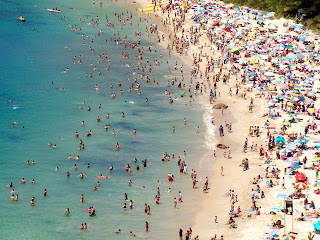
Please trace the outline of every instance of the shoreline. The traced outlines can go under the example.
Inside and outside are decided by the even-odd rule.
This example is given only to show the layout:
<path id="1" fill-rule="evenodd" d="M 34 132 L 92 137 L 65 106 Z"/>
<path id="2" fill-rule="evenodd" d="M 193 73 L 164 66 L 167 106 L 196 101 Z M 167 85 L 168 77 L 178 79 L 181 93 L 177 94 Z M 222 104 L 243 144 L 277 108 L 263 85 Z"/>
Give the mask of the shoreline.
<path id="1" fill-rule="evenodd" d="M 231 238 L 234 233 L 227 234 L 228 228 L 223 224 L 227 221 L 225 209 L 229 207 L 225 202 L 229 189 L 237 189 L 241 184 L 234 184 L 234 179 L 241 179 L 242 175 L 241 169 L 238 165 L 240 159 L 236 159 L 237 154 L 241 153 L 241 143 L 233 140 L 235 134 L 238 137 L 242 135 L 242 131 L 238 132 L 236 129 L 241 129 L 240 125 L 241 115 L 235 114 L 232 110 L 235 99 L 227 94 L 222 95 L 212 104 L 208 103 L 206 92 L 202 95 L 197 95 L 197 100 L 204 110 L 203 117 L 207 114 L 213 116 L 215 119 L 214 131 L 213 135 L 217 140 L 216 144 L 221 143 L 232 148 L 231 158 L 226 162 L 223 156 L 223 150 L 211 146 L 200 158 L 198 173 L 203 179 L 208 175 L 210 180 L 209 186 L 211 188 L 206 195 L 202 196 L 201 186 L 202 182 L 198 183 L 198 188 L 200 188 L 197 193 L 188 193 L 189 197 L 194 196 L 197 200 L 189 204 L 191 206 L 196 205 L 197 207 L 189 211 L 190 216 L 193 220 L 192 228 L 195 234 L 200 236 L 203 239 L 208 239 L 217 234 L 218 236 L 223 235 L 227 239 Z M 158 28 L 166 35 L 173 34 L 172 28 L 163 27 L 160 22 L 164 19 L 158 10 L 158 17 L 154 16 L 152 12 L 145 14 L 158 24 Z M 193 65 L 189 63 L 194 61 L 190 52 L 197 51 L 199 47 L 191 45 L 187 55 L 180 56 L 175 51 L 174 54 L 192 69 Z M 224 125 L 226 121 L 233 124 L 233 130 L 232 134 L 228 134 L 223 137 L 219 137 L 218 125 Z M 218 103 L 223 103 L 229 106 L 229 107 L 222 116 L 220 110 L 213 110 L 213 113 L 207 111 Z M 230 84 L 224 85 L 221 84 L 217 90 L 222 93 L 228 93 L 228 88 L 231 87 Z M 146 0 L 138 0 L 136 3 L 142 8 L 146 5 L 151 3 Z M 165 40 L 158 44 L 165 49 L 166 44 L 171 44 L 166 36 Z M 208 142 L 212 136 L 206 129 L 205 138 Z M 201 45 L 205 43 L 211 45 L 205 35 Z M 221 165 L 225 169 L 223 178 L 220 173 Z M 218 216 L 218 224 L 214 224 L 214 216 Z M 191 19 L 189 23 L 184 25 L 186 28 L 193 24 Z M 217 157 L 213 158 L 213 150 L 216 150 Z M 209 169 L 205 167 L 211 163 L 213 165 Z M 200 70 L 204 71 L 204 66 L 202 65 Z M 239 168 L 235 171 L 234 169 L 235 165 Z M 247 103 L 242 103 L 242 105 L 247 105 Z M 206 122 L 206 127 L 208 127 Z"/>

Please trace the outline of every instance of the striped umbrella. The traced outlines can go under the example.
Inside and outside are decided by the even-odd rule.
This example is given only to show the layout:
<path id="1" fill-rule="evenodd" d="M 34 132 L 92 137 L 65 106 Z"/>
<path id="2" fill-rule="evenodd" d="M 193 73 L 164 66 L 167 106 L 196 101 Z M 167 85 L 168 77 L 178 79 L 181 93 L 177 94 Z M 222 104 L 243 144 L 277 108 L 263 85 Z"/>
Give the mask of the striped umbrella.
<path id="1" fill-rule="evenodd" d="M 287 235 L 286 233 L 285 235 L 282 235 L 284 236 L 280 239 L 285 240 L 294 240 L 295 238 L 295 236 L 291 234 Z"/>
<path id="2" fill-rule="evenodd" d="M 300 183 L 296 183 L 295 186 L 296 189 L 306 189 L 307 187 L 308 186 L 304 183 L 302 182 L 298 182 Z"/>
<path id="3" fill-rule="evenodd" d="M 298 153 L 296 153 L 292 156 L 297 157 L 301 156 L 301 154 L 297 152 Z"/>

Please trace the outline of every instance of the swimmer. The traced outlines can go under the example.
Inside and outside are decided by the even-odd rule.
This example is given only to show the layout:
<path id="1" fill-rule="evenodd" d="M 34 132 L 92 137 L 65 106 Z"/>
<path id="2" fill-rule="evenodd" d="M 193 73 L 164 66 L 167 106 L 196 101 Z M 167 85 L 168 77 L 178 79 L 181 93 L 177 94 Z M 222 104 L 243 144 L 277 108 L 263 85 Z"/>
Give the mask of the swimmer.
<path id="1" fill-rule="evenodd" d="M 70 214 L 70 211 L 68 207 L 64 212 L 64 215 L 67 216 Z"/>
<path id="2" fill-rule="evenodd" d="M 67 177 L 70 177 L 70 173 L 68 171 L 67 173 Z"/>
<path id="3" fill-rule="evenodd" d="M 81 173 L 76 177 L 79 177 L 80 175 L 80 179 L 83 179 L 83 177 L 87 177 L 85 174 Z"/>
<path id="4" fill-rule="evenodd" d="M 80 203 L 81 201 L 83 204 L 84 200 L 84 195 L 82 194 L 80 199 Z"/>
<path id="5" fill-rule="evenodd" d="M 55 171 L 58 171 L 59 169 L 59 167 L 56 167 Z"/>
<path id="6" fill-rule="evenodd" d="M 31 182 L 33 184 L 35 184 L 35 180 L 33 178 Z"/>
<path id="7" fill-rule="evenodd" d="M 116 232 L 114 233 L 116 234 L 120 234 L 121 233 L 121 229 L 120 229 Z"/>
<path id="8" fill-rule="evenodd" d="M 78 161 L 80 158 L 79 156 L 75 157 L 74 159 Z"/>
<path id="9" fill-rule="evenodd" d="M 50 141 L 48 145 L 48 146 L 52 146 L 53 145 Z"/>
<path id="10" fill-rule="evenodd" d="M 132 184 L 131 178 L 128 183 L 129 186 L 133 185 Z"/>
<path id="11" fill-rule="evenodd" d="M 95 210 L 93 206 L 92 205 L 91 210 L 89 213 L 89 216 L 92 217 L 95 215 Z"/>
<path id="12" fill-rule="evenodd" d="M 47 189 L 46 190 L 45 188 L 43 193 L 45 197 L 47 194 Z"/>
<path id="13" fill-rule="evenodd" d="M 59 140 L 65 140 L 63 138 L 59 137 Z"/>
<path id="14" fill-rule="evenodd" d="M 113 165 L 112 164 L 109 168 L 109 170 L 111 173 L 114 169 Z"/>
<path id="15" fill-rule="evenodd" d="M 25 184 L 26 182 L 24 178 L 22 178 L 21 183 L 21 184 Z"/>
<path id="16" fill-rule="evenodd" d="M 33 206 L 35 206 L 35 200 L 33 196 L 30 202 L 30 205 Z"/>
<path id="17" fill-rule="evenodd" d="M 73 158 L 70 154 L 68 158 L 69 160 L 73 159 Z"/>
<path id="18" fill-rule="evenodd" d="M 100 182 L 98 181 L 96 184 L 97 188 L 98 187 L 100 186 Z"/>

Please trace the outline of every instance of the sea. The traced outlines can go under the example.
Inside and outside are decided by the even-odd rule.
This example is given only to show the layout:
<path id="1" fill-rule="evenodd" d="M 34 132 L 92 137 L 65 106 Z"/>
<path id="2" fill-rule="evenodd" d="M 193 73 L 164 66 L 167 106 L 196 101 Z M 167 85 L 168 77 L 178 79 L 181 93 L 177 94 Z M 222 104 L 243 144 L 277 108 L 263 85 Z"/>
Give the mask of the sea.
<path id="1" fill-rule="evenodd" d="M 202 189 L 201 176 L 198 189 L 192 191 L 191 169 L 199 170 L 201 155 L 213 146 L 214 140 L 206 141 L 207 123 L 211 116 L 203 114 L 208 110 L 197 101 L 197 97 L 189 98 L 190 70 L 185 64 L 183 68 L 186 88 L 178 89 L 177 84 L 181 79 L 180 67 L 182 63 L 177 55 L 168 56 L 167 50 L 159 45 L 154 34 L 146 33 L 145 28 L 155 23 L 144 14 L 121 7 L 112 1 L 94 2 L 87 0 L 43 1 L 35 0 L 2 0 L 0 11 L 0 81 L 1 85 L 0 94 L 0 239 L 131 239 L 130 230 L 140 239 L 178 239 L 178 231 L 192 225 L 193 203 L 198 200 Z M 144 51 L 142 60 L 136 61 L 137 47 L 133 49 L 109 40 L 119 35 L 128 42 L 136 42 L 140 39 Z M 144 74 L 148 74 L 149 65 L 152 65 L 151 84 L 140 78 L 141 68 L 147 66 Z M 178 155 L 188 165 L 188 174 L 180 174 L 177 163 Z M 172 205 L 180 190 L 184 201 L 175 209 Z M 123 210 L 123 203 L 130 204 L 124 198 L 125 192 L 133 203 L 133 209 Z M 124 20 L 132 12 L 132 18 L 124 24 L 119 24 L 117 13 Z M 96 210 L 96 215 L 90 218 L 86 208 L 93 206 Z M 176 157 L 168 161 L 161 161 L 164 152 Z M 154 203 L 158 186 L 161 194 L 160 204 Z M 144 209 L 145 202 L 151 207 L 151 215 L 146 215 Z M 102 62 L 98 55 L 107 54 L 110 61 Z M 167 177 L 169 171 L 175 176 L 174 181 L 169 183 Z M 10 201 L 10 195 L 19 195 L 19 201 Z M 81 223 L 87 223 L 88 231 L 80 230 Z M 62 13 L 53 13 L 46 9 L 59 8 Z M 165 92 L 172 93 L 173 104 L 169 104 L 168 96 Z M 141 88 L 135 92 L 135 77 Z M 106 15 L 109 23 L 114 23 L 114 27 L 106 27 Z M 79 151 L 80 138 L 86 147 Z M 98 15 L 100 25 L 92 27 Z M 130 55 L 128 59 L 121 58 L 124 51 Z M 127 164 L 131 166 L 131 173 L 124 171 Z M 97 191 L 93 190 L 98 180 L 101 184 Z M 140 72 L 133 73 L 133 69 L 139 64 Z M 96 178 L 101 174 L 112 178 L 102 179 Z M 149 232 L 145 232 L 145 222 L 149 222 Z M 16 19 L 22 15 L 27 21 L 21 22 Z M 80 160 L 68 159 L 69 154 L 73 157 L 79 156 Z M 35 206 L 30 205 L 31 198 L 35 196 Z M 120 143 L 120 151 L 115 150 L 115 143 Z M 70 208 L 70 214 L 65 217 L 64 210 Z M 178 81 L 172 86 L 170 81 L 176 77 Z M 74 32 L 72 28 L 82 27 L 81 31 Z M 142 165 L 143 159 L 147 159 L 147 168 Z M 160 66 L 156 66 L 154 59 L 160 61 Z M 80 172 L 86 175 L 82 180 L 79 176 Z M 112 164 L 114 168 L 113 173 L 108 170 Z M 87 137 L 87 131 L 92 131 L 92 135 Z M 187 93 L 181 98 L 181 90 Z M 75 132 L 79 132 L 79 138 L 75 138 Z M 129 180 L 133 181 L 132 186 L 127 185 Z M 79 201 L 83 193 L 84 203 Z M 47 146 L 50 142 L 58 147 Z M 121 234 L 115 234 L 118 229 L 122 230 Z M 176 60 L 179 68 L 174 70 Z M 117 94 L 115 98 L 109 97 L 113 93 Z M 6 185 L 13 182 L 12 189 Z M 137 132 L 135 137 L 132 132 L 134 128 Z M 26 164 L 33 159 L 35 164 Z M 21 185 L 22 177 L 27 181 Z M 138 30 L 143 36 L 135 35 Z M 110 124 L 108 131 L 103 128 Z M 172 193 L 165 192 L 171 187 Z M 47 188 L 47 196 L 42 195 Z M 86 111 L 90 105 L 92 111 Z M 168 67 L 172 69 L 169 75 Z M 102 121 L 97 121 L 98 115 Z M 103 31 L 98 37 L 99 30 Z M 96 91 L 96 84 L 100 90 Z M 135 165 L 134 158 L 138 160 Z"/>

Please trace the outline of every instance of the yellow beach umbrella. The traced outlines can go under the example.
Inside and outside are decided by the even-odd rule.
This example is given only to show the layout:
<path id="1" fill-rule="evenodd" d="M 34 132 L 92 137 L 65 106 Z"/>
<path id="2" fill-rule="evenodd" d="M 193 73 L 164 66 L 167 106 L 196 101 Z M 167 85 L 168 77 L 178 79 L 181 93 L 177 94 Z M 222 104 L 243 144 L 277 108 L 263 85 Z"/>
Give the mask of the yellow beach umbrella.
<path id="1" fill-rule="evenodd" d="M 289 129 L 284 132 L 289 135 L 292 135 L 296 132 L 292 129 Z"/>
<path id="2" fill-rule="evenodd" d="M 294 106 L 290 101 L 287 105 L 287 106 L 291 107 L 295 107 Z"/>
<path id="3" fill-rule="evenodd" d="M 314 108 L 309 108 L 306 110 L 310 113 L 314 113 L 315 112 Z"/>
<path id="4" fill-rule="evenodd" d="M 280 215 L 279 215 L 272 217 L 272 219 L 270 220 L 275 221 L 282 220 L 282 216 Z"/>
<path id="5" fill-rule="evenodd" d="M 290 122 L 283 122 L 283 125 L 290 125 Z"/>

